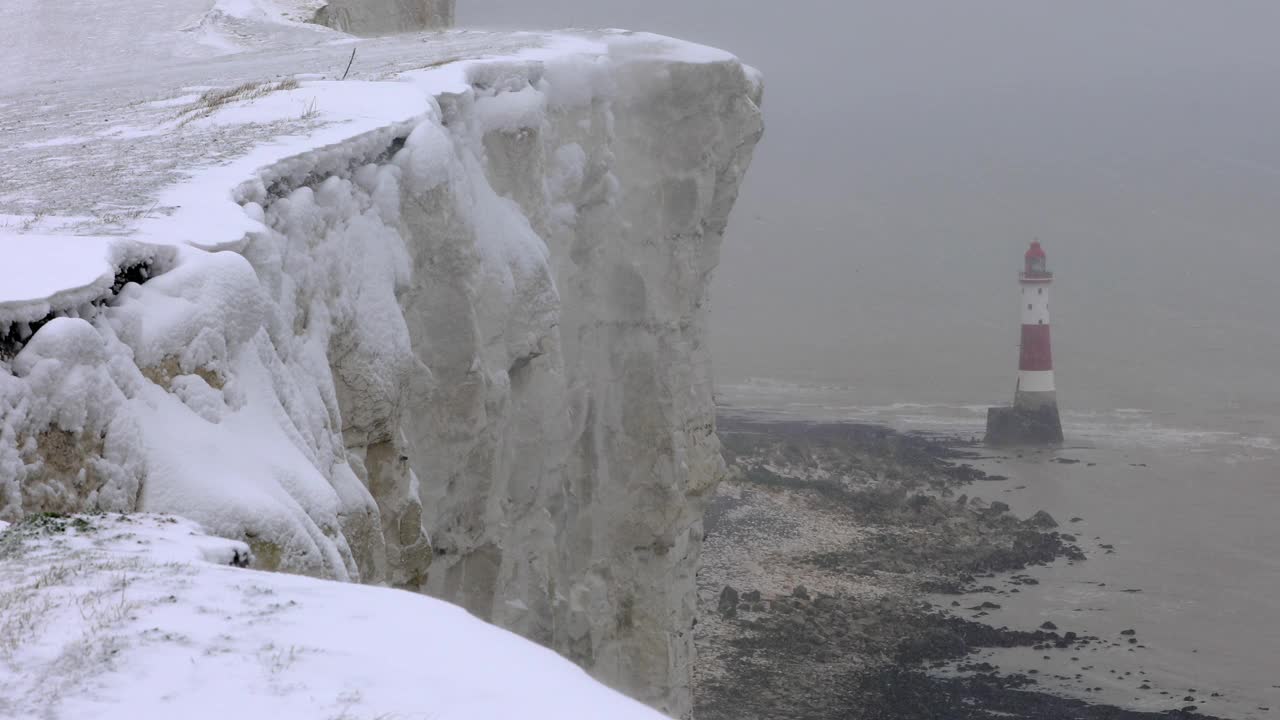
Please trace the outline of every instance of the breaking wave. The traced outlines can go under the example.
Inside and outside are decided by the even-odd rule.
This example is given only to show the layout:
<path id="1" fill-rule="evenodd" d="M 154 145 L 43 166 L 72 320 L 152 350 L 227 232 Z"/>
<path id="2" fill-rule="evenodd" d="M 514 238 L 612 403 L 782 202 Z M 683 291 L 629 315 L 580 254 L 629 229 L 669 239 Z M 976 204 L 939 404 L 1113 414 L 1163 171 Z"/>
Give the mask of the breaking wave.
<path id="1" fill-rule="evenodd" d="M 859 391 L 853 385 L 829 384 L 809 384 L 758 378 L 743 382 L 722 384 L 717 387 L 717 399 L 722 413 L 729 415 L 771 416 L 779 419 L 863 422 L 885 425 L 900 430 L 980 438 L 984 431 L 988 404 L 905 402 L 862 404 L 855 401 Z M 1263 435 L 1182 427 L 1156 420 L 1161 414 L 1145 408 L 1063 410 L 1062 420 L 1068 444 L 1166 449 L 1205 450 L 1223 448 L 1280 454 L 1280 439 Z"/>

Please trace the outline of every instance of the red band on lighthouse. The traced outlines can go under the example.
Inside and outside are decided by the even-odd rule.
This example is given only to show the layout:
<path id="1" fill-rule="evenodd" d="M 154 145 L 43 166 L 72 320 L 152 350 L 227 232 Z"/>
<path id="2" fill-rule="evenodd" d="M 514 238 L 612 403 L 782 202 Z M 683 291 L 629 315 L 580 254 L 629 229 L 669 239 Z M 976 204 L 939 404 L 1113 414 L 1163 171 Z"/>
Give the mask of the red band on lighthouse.
<path id="1" fill-rule="evenodd" d="M 1050 326 L 1045 323 L 1035 325 L 1023 325 L 1021 329 L 1021 345 L 1019 371 L 1049 371 L 1053 369 L 1050 339 Z"/>

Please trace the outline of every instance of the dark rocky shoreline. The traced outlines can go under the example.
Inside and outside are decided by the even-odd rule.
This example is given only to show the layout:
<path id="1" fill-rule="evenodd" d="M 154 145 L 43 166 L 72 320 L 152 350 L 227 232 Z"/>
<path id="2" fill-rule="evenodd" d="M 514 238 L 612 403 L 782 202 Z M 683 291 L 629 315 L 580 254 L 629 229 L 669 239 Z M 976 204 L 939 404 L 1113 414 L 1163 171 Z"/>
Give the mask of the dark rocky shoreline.
<path id="1" fill-rule="evenodd" d="M 1041 689 L 1035 674 L 1003 673 L 969 656 L 988 648 L 1030 647 L 1049 653 L 1074 653 L 1093 645 L 1137 640 L 1133 638 L 1102 640 L 1077 629 L 991 627 L 980 620 L 999 605 L 964 600 L 970 592 L 1016 593 L 1035 579 L 1017 573 L 1030 566 L 1085 560 L 1085 550 L 1046 511 L 1018 519 L 1004 503 L 980 500 L 982 482 L 993 478 L 967 464 L 979 455 L 968 443 L 904 434 L 872 425 L 720 418 L 719 430 L 730 472 L 707 516 L 704 568 L 699 577 L 701 621 L 696 629 L 699 658 L 695 673 L 695 716 L 700 720 L 745 720 L 753 718 L 917 720 L 1007 717 L 1032 719 L 1067 718 L 1134 720 L 1159 717 L 1206 718 L 1190 703 L 1168 713 L 1140 712 L 1058 696 Z M 940 592 L 954 599 L 934 605 Z"/>

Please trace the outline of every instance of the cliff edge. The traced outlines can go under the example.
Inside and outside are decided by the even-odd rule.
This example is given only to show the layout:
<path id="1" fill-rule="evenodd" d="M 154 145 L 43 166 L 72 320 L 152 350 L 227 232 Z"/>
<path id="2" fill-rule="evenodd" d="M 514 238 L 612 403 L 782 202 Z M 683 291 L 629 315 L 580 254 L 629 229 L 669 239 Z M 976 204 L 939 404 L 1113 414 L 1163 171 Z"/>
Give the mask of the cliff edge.
<path id="1" fill-rule="evenodd" d="M 0 152 L 0 254 L 13 280 L 0 287 L 0 521 L 39 512 L 146 511 L 181 515 L 252 548 L 256 567 L 426 591 L 561 652 L 610 684 L 671 715 L 686 713 L 702 512 L 723 470 L 715 431 L 706 330 L 707 291 L 731 208 L 761 131 L 759 76 L 728 54 L 655 36 L 620 32 L 561 34 L 449 32 L 360 41 L 319 28 L 292 29 L 284 48 L 235 53 L 216 63 L 179 64 L 163 71 L 115 69 L 44 86 L 0 90 L 0 126 L 19 129 Z"/>

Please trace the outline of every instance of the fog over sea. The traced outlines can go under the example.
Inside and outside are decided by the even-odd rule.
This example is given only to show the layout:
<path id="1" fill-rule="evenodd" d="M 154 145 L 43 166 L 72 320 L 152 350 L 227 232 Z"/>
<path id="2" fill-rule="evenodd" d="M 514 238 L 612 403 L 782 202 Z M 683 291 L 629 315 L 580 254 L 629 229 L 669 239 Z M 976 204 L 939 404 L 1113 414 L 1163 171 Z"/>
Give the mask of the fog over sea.
<path id="1" fill-rule="evenodd" d="M 1147 410 L 1177 426 L 1280 435 L 1280 90 L 1279 4 L 1266 0 L 1207 3 L 1190 0 L 1089 0 L 1073 3 L 976 0 L 743 3 L 731 0 L 543 0 L 537 3 L 467 0 L 458 7 L 460 25 L 520 27 L 608 26 L 660 32 L 727 48 L 765 72 L 767 132 L 736 208 L 713 289 L 713 350 L 721 383 L 757 378 L 847 387 L 862 404 L 921 403 L 976 404 L 1007 398 L 1012 391 L 1018 343 L 1017 271 L 1029 240 L 1041 239 L 1057 276 L 1051 307 L 1060 401 L 1067 411 Z"/>
<path id="2" fill-rule="evenodd" d="M 1201 711 L 1228 717 L 1274 717 L 1280 706 L 1280 451 L 1280 277 L 1280 4 L 1268 1 L 1210 3 L 1175 0 L 1051 2 L 789 2 L 554 0 L 514 11 L 497 0 L 460 2 L 461 24 L 609 25 L 666 33 L 725 47 L 765 72 L 767 132 L 733 218 L 713 290 L 713 343 L 719 400 L 729 411 L 879 422 L 903 429 L 980 436 L 987 405 L 1011 401 L 1016 375 L 1019 313 L 1016 275 L 1029 240 L 1041 239 L 1056 277 L 1051 303 L 1055 372 L 1067 443 L 1062 451 L 985 461 L 983 468 L 1012 478 L 981 490 L 1025 513 L 1045 508 L 1061 521 L 1079 515 L 1076 532 L 1114 546 L 1116 554 L 1092 553 L 1088 562 L 1040 572 L 1042 584 L 994 614 L 994 622 L 1016 624 L 1045 618 L 1067 627 L 1075 616 L 1097 635 L 1134 627 L 1146 648 L 1091 660 L 1105 700 L 1139 704 L 1124 673 L 1138 662 L 1167 688 L 1195 689 Z M 1039 656 L 1014 654 L 1001 662 L 1034 666 Z"/>

